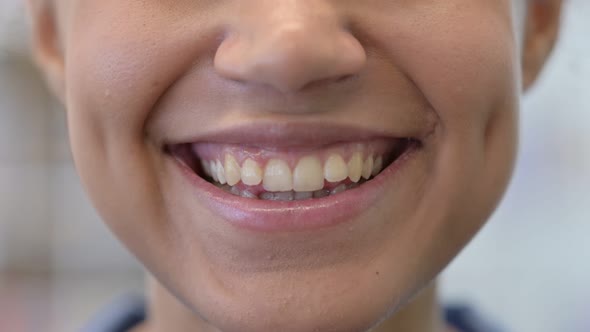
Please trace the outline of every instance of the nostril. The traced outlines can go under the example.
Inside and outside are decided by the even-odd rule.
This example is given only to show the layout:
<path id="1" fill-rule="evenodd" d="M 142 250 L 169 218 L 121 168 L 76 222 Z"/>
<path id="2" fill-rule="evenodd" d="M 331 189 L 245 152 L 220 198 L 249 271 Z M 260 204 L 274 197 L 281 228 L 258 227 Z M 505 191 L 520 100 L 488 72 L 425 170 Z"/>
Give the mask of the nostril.
<path id="1" fill-rule="evenodd" d="M 344 75 L 336 79 L 335 82 L 340 82 L 345 81 L 350 79 L 355 75 L 347 74 L 349 75 Z"/>
<path id="2" fill-rule="evenodd" d="M 307 90 L 316 88 L 324 86 L 327 86 L 335 84 L 341 84 L 346 83 L 346 82 L 351 80 L 357 76 L 358 75 L 348 74 L 335 78 L 330 78 L 322 79 L 310 82 L 304 85 L 300 90 Z"/>
<path id="3" fill-rule="evenodd" d="M 250 29 L 228 36 L 217 48 L 214 59 L 214 67 L 218 74 L 223 77 L 245 85 L 253 83 L 271 86 L 281 92 L 290 93 L 306 88 L 329 85 L 346 81 L 358 74 L 366 66 L 367 56 L 363 45 L 345 29 L 331 21 L 319 23 L 316 19 L 309 20 L 300 18 L 272 23 L 276 26 L 272 29 L 267 26 L 254 26 Z"/>

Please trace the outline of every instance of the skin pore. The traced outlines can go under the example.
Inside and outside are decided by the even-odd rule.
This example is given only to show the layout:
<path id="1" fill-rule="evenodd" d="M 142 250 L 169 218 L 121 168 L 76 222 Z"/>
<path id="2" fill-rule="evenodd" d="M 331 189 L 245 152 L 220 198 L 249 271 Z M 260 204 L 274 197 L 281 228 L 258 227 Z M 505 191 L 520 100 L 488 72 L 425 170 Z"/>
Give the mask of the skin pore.
<path id="1" fill-rule="evenodd" d="M 433 279 L 480 229 L 496 206 L 508 183 L 515 158 L 520 87 L 532 85 L 556 39 L 561 0 L 529 1 L 522 55 L 518 52 L 509 0 L 365 0 L 174 0 L 119 1 L 29 0 L 35 55 L 53 90 L 65 105 L 74 160 L 88 194 L 107 225 L 149 270 L 149 319 L 137 331 L 385 331 L 426 332 L 443 331 Z M 413 137 L 421 144 L 395 176 L 383 175 L 362 185 L 376 192 L 370 206 L 345 222 L 322 230 L 278 233 L 249 231 L 232 226 L 201 199 L 202 191 L 187 182 L 166 147 L 242 129 L 245 124 L 261 124 L 280 132 L 315 133 L 327 130 L 377 132 L 386 137 Z M 274 150 L 273 142 L 265 142 L 262 149 Z"/>

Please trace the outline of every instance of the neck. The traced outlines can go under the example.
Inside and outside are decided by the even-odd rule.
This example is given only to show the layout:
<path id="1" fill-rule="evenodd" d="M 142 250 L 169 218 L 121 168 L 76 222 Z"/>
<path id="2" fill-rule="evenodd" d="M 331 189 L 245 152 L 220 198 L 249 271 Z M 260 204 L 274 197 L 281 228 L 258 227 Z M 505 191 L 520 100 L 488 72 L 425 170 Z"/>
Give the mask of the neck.
<path id="1" fill-rule="evenodd" d="M 151 275 L 148 279 L 149 306 L 148 320 L 134 332 L 188 331 L 211 332 L 222 332 L 191 311 L 157 282 Z M 437 332 L 446 331 L 442 319 L 436 293 L 436 287 L 435 283 L 424 290 L 412 301 L 396 314 L 374 328 L 369 332 Z"/>

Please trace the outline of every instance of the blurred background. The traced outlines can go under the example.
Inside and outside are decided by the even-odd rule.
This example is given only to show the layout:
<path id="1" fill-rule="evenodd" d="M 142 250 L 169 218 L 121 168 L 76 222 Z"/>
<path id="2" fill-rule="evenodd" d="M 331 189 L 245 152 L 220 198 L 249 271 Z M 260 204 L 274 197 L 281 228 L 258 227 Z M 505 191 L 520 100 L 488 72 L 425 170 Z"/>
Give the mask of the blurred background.
<path id="1" fill-rule="evenodd" d="M 443 274 L 440 291 L 446 303 L 471 303 L 491 319 L 502 322 L 512 332 L 590 332 L 590 98 L 590 0 L 570 0 L 564 16 L 562 37 L 555 53 L 540 81 L 523 101 L 520 161 L 508 194 L 490 222 Z M 0 0 L 0 331 L 20 332 L 39 331 L 77 331 L 89 317 L 120 293 L 142 289 L 143 273 L 140 266 L 113 238 L 92 209 L 81 188 L 69 155 L 64 112 L 50 96 L 28 55 L 26 26 L 21 0 Z"/>

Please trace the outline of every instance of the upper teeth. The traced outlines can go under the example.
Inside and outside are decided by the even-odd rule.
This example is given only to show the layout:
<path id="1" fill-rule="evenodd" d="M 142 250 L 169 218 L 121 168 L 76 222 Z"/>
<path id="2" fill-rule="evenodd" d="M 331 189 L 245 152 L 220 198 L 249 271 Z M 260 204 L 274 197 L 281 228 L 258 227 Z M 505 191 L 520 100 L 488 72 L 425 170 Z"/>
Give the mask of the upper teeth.
<path id="1" fill-rule="evenodd" d="M 329 154 L 323 162 L 319 157 L 312 155 L 305 156 L 298 160 L 292 171 L 287 161 L 277 158 L 269 159 L 264 166 L 251 158 L 247 158 L 240 164 L 237 158 L 231 154 L 226 153 L 223 158 L 223 163 L 220 159 L 210 160 L 202 160 L 203 171 L 218 183 L 233 186 L 241 181 L 244 185 L 251 186 L 262 185 L 267 192 L 286 192 L 292 190 L 296 192 L 313 192 L 324 188 L 325 181 L 332 183 L 340 182 L 347 179 L 356 184 L 362 179 L 367 179 L 378 174 L 383 168 L 383 159 L 380 155 L 375 158 L 371 153 L 364 158 L 362 152 L 356 151 L 347 161 L 338 153 Z"/>

